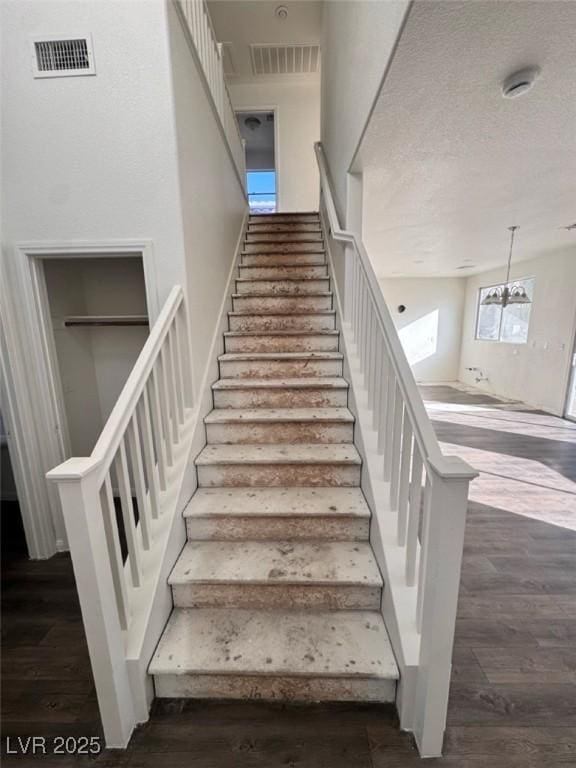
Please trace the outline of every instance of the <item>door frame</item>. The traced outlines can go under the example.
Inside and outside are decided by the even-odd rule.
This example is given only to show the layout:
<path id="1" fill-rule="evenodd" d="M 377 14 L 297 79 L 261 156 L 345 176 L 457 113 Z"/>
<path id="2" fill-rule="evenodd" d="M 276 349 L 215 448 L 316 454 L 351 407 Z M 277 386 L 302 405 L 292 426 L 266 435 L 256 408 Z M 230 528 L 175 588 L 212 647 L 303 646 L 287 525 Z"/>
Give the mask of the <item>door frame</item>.
<path id="1" fill-rule="evenodd" d="M 275 181 L 276 211 L 277 213 L 280 206 L 280 187 L 279 183 L 281 163 L 280 161 L 279 126 L 279 108 L 277 105 L 273 106 L 240 106 L 236 105 L 234 108 L 234 113 L 236 117 L 239 113 L 274 113 L 274 135 Z M 248 173 L 248 168 L 245 172 Z"/>
<path id="2" fill-rule="evenodd" d="M 18 340 L 7 346 L 6 365 L 11 371 L 6 383 L 11 395 L 7 398 L 7 420 L 11 427 L 13 443 L 19 447 L 11 455 L 15 476 L 20 477 L 19 493 L 25 499 L 35 499 L 36 503 L 20 505 L 31 558 L 44 558 L 68 549 L 65 527 L 56 488 L 45 479 L 46 472 L 71 456 L 68 428 L 52 326 L 43 263 L 50 258 L 108 258 L 133 256 L 142 258 L 148 311 L 151 326 L 160 312 L 153 243 L 147 240 L 21 242 L 14 246 L 16 269 L 15 284 L 10 287 L 11 295 L 20 299 L 7 319 Z"/>
<path id="3" fill-rule="evenodd" d="M 576 381 L 576 315 L 575 317 L 572 335 L 572 345 L 568 363 L 568 370 L 566 378 L 567 382 L 563 413 L 563 418 L 576 422 L 576 415 L 568 415 L 569 408 L 572 389 Z"/>

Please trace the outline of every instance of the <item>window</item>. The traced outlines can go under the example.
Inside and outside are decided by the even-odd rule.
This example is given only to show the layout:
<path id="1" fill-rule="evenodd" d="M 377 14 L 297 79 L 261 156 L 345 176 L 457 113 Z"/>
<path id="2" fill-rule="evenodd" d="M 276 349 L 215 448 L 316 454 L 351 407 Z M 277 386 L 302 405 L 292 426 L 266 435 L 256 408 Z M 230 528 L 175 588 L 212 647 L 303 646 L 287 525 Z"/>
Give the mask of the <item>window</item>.
<path id="1" fill-rule="evenodd" d="M 253 213 L 273 213 L 276 209 L 276 175 L 275 171 L 247 171 L 247 187 L 250 210 Z"/>
<path id="2" fill-rule="evenodd" d="M 476 339 L 520 344 L 527 342 L 530 316 L 532 304 L 508 304 L 505 308 L 497 304 L 491 304 L 487 305 L 482 303 L 489 293 L 496 288 L 502 289 L 506 286 L 502 284 L 480 288 L 478 295 L 478 301 Z M 525 278 L 506 284 L 509 290 L 516 286 L 524 289 L 529 299 L 533 301 L 534 278 Z"/>

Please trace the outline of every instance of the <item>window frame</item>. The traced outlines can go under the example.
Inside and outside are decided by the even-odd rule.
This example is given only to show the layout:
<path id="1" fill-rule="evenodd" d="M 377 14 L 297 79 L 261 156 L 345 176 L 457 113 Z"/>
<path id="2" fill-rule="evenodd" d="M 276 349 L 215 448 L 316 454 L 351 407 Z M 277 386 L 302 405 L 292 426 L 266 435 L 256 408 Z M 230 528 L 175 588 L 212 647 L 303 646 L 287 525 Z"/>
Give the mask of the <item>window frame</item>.
<path id="1" fill-rule="evenodd" d="M 501 307 L 498 329 L 498 338 L 491 339 L 487 338 L 483 338 L 479 336 L 479 325 L 481 302 L 481 295 L 483 291 L 488 291 L 494 288 L 508 286 L 509 289 L 515 285 L 521 284 L 526 281 L 533 281 L 533 287 L 535 284 L 535 275 L 528 275 L 516 278 L 507 282 L 501 282 L 488 285 L 480 286 L 477 291 L 474 340 L 486 343 L 497 343 L 522 346 L 528 343 L 528 339 L 530 324 L 530 317 L 528 321 L 528 329 L 527 336 L 525 341 L 509 341 L 502 338 L 502 330 L 505 307 Z M 532 297 L 531 304 L 535 301 Z"/>

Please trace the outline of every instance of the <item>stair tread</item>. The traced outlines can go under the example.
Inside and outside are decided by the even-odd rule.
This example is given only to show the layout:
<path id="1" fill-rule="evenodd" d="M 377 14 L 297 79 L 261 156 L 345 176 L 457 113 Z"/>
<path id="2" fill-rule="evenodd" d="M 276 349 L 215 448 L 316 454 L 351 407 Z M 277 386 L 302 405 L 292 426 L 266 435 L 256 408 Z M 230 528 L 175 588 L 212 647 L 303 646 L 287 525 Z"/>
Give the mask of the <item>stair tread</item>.
<path id="1" fill-rule="evenodd" d="M 275 292 L 261 293 L 232 293 L 232 299 L 275 298 L 284 298 L 297 299 L 319 297 L 331 297 L 333 292 L 327 291 L 315 291 L 310 293 L 300 294 L 289 293 L 283 294 Z"/>
<path id="2" fill-rule="evenodd" d="M 339 352 L 319 351 L 313 351 L 311 352 L 288 352 L 252 353 L 225 353 L 219 356 L 218 360 L 222 362 L 233 361 L 264 360 L 272 360 L 276 359 L 289 360 L 301 360 L 299 359 L 314 360 L 324 359 L 333 360 L 343 360 L 343 354 Z"/>
<path id="3" fill-rule="evenodd" d="M 212 389 L 223 390 L 252 389 L 256 388 L 269 389 L 282 389 L 287 388 L 310 389 L 320 388 L 325 389 L 349 389 L 348 382 L 341 377 L 303 377 L 301 378 L 288 378 L 272 379 L 253 378 L 219 379 L 212 385 Z"/>
<path id="4" fill-rule="evenodd" d="M 347 541 L 343 542 L 259 541 L 189 541 L 181 553 L 169 578 L 170 585 L 197 583 L 209 584 L 228 583 L 268 585 L 287 584 L 382 587 L 382 579 L 371 548 L 367 542 Z"/>
<path id="5" fill-rule="evenodd" d="M 212 410 L 205 418 L 205 423 L 209 424 L 224 423 L 257 423 L 268 422 L 277 423 L 304 422 L 342 422 L 349 423 L 354 422 L 354 417 L 347 407 L 314 407 L 308 408 L 302 407 L 297 408 L 217 408 Z"/>
<path id="6" fill-rule="evenodd" d="M 196 465 L 201 466 L 217 464 L 235 465 L 240 464 L 259 464 L 263 465 L 278 464 L 298 464 L 323 465 L 336 464 L 357 466 L 361 464 L 361 458 L 353 443 L 313 444 L 251 444 L 214 444 L 206 445 L 196 459 Z"/>
<path id="7" fill-rule="evenodd" d="M 347 611 L 329 612 L 226 609 L 174 609 L 149 667 L 150 674 L 239 675 L 341 677 L 398 679 L 398 670 L 381 614 L 373 611 Z"/>
<path id="8" fill-rule="evenodd" d="M 308 282 L 329 281 L 329 276 L 313 277 L 305 277 L 283 276 L 281 277 L 259 277 L 235 278 L 237 283 L 258 282 L 275 282 L 279 283 L 288 282 Z"/>
<path id="9" fill-rule="evenodd" d="M 317 309 L 313 310 L 284 310 L 286 311 L 278 310 L 236 310 L 227 312 L 229 316 L 249 317 L 270 316 L 303 316 L 326 315 L 335 315 L 335 310 L 331 309 Z"/>
<path id="10" fill-rule="evenodd" d="M 239 487 L 235 488 L 199 488 L 184 510 L 184 517 L 221 517 L 226 516 L 259 517 L 283 517 L 296 515 L 317 517 L 336 516 L 369 518 L 370 512 L 362 491 L 358 488 L 329 487 L 321 488 L 297 487 Z"/>
<path id="11" fill-rule="evenodd" d="M 306 337 L 311 336 L 336 336 L 340 333 L 338 330 L 330 329 L 306 330 L 289 330 L 274 330 L 270 331 L 264 330 L 238 331 L 228 331 L 224 332 L 224 337 L 249 337 L 266 336 L 279 337 L 302 336 Z"/>

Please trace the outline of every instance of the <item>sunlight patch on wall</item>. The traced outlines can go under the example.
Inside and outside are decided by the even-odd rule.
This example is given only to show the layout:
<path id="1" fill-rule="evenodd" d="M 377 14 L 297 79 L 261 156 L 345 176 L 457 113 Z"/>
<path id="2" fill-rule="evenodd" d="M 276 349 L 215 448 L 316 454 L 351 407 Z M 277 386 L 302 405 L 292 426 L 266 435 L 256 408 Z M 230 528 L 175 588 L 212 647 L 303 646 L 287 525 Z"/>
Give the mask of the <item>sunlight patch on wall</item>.
<path id="1" fill-rule="evenodd" d="M 437 309 L 408 324 L 399 330 L 399 335 L 406 355 L 411 366 L 412 366 L 436 354 L 438 343 L 439 309 Z"/>

